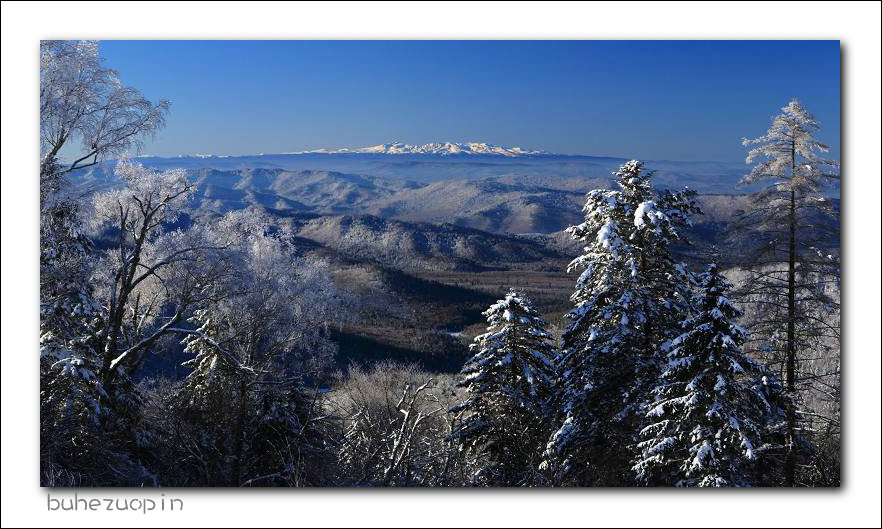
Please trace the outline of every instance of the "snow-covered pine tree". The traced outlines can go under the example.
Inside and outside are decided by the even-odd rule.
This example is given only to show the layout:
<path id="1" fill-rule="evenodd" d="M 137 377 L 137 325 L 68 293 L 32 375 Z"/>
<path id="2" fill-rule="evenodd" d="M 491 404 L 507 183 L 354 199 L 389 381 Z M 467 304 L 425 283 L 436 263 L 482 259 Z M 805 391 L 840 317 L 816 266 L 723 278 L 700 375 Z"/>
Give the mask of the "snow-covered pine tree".
<path id="1" fill-rule="evenodd" d="M 101 419 L 105 413 L 100 401 L 106 394 L 97 376 L 100 366 L 100 358 L 90 337 L 94 326 L 99 322 L 100 306 L 93 298 L 89 283 L 91 244 L 82 233 L 78 204 L 64 196 L 64 180 L 54 159 L 47 159 L 40 166 L 40 339 L 41 447 L 41 482 L 48 486 L 62 468 L 69 476 L 73 473 L 86 473 L 100 456 L 96 451 Z"/>
<path id="2" fill-rule="evenodd" d="M 818 153 L 828 152 L 828 147 L 813 136 L 821 128 L 816 120 L 795 98 L 774 118 L 766 135 L 743 142 L 745 146 L 758 145 L 749 151 L 745 162 L 756 164 L 742 180 L 743 185 L 771 180 L 771 184 L 750 196 L 750 207 L 736 220 L 732 233 L 740 248 L 753 247 L 755 251 L 740 260 L 750 270 L 747 279 L 735 295 L 748 311 L 750 337 L 745 349 L 757 354 L 780 374 L 791 400 L 802 406 L 809 400 L 820 400 L 833 380 L 839 355 L 839 213 L 837 202 L 828 197 L 829 185 L 839 180 L 838 161 L 821 158 Z M 794 486 L 800 439 L 799 411 L 794 407 L 788 411 L 788 438 L 783 456 L 783 484 Z M 800 362 L 800 356 L 814 357 L 811 362 Z M 821 409 L 809 410 L 818 415 Z"/>
<path id="3" fill-rule="evenodd" d="M 696 314 L 682 323 L 682 334 L 670 342 L 667 367 L 661 376 L 661 383 L 654 389 L 655 401 L 647 406 L 647 424 L 641 431 L 640 453 L 633 467 L 639 482 L 651 486 L 695 486 L 704 487 L 747 486 L 756 485 L 756 478 L 751 471 L 759 454 L 767 409 L 762 396 L 756 392 L 752 382 L 766 375 L 764 366 L 746 356 L 741 348 L 747 333 L 734 322 L 741 314 L 726 297 L 730 286 L 713 262 L 699 277 L 695 303 Z"/>
<path id="4" fill-rule="evenodd" d="M 627 470 L 632 456 L 629 450 L 637 431 L 635 412 L 646 399 L 660 368 L 659 346 L 676 335 L 679 321 L 690 311 L 692 277 L 683 265 L 675 262 L 671 252 L 671 244 L 685 242 L 683 231 L 691 215 L 700 211 L 694 203 L 694 191 L 656 193 L 651 186 L 652 172 L 645 171 L 642 162 L 633 160 L 621 166 L 615 173 L 619 190 L 590 190 L 584 208 L 585 222 L 567 229 L 573 238 L 584 243 L 584 253 L 570 263 L 568 271 L 582 270 L 571 299 L 576 306 L 567 316 L 572 320 L 564 336 L 564 348 L 557 359 L 560 379 L 559 423 L 547 446 L 543 466 L 561 484 L 625 485 L 632 482 Z"/>
<path id="5" fill-rule="evenodd" d="M 476 354 L 464 365 L 459 386 L 467 389 L 468 399 L 452 409 L 453 414 L 461 411 L 463 418 L 448 437 L 461 443 L 464 448 L 485 457 L 488 465 L 473 477 L 475 481 L 497 486 L 518 486 L 534 482 L 538 460 L 548 436 L 547 406 L 553 384 L 553 346 L 550 333 L 529 298 L 512 289 L 506 296 L 492 305 L 483 313 L 489 324 L 487 333 L 477 336 L 470 348 Z"/>

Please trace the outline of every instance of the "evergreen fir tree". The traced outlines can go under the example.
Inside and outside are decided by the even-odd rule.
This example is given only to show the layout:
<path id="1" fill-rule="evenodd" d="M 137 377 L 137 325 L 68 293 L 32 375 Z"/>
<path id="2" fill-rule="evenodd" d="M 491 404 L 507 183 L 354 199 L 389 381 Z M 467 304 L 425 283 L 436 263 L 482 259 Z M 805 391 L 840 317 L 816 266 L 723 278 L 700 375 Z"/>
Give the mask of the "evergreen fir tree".
<path id="1" fill-rule="evenodd" d="M 99 313 L 100 307 L 93 297 L 88 283 L 90 243 L 81 233 L 78 204 L 62 196 L 64 180 L 54 159 L 43 161 L 40 170 L 40 347 L 41 438 L 43 478 L 56 471 L 46 465 L 63 467 L 69 472 L 86 471 L 97 455 L 92 453 L 104 411 L 101 401 L 106 394 L 96 374 L 100 367 L 99 357 L 90 338 L 92 321 Z"/>
<path id="2" fill-rule="evenodd" d="M 741 314 L 726 297 L 730 286 L 720 273 L 716 263 L 712 263 L 700 277 L 695 303 L 697 314 L 683 322 L 681 335 L 670 342 L 667 367 L 661 376 L 662 382 L 654 389 L 655 401 L 648 406 L 647 418 L 649 423 L 641 432 L 640 453 L 633 468 L 640 483 L 652 486 L 697 486 L 701 487 L 752 486 L 757 481 L 751 470 L 759 455 L 767 408 L 762 405 L 764 399 L 750 383 L 766 374 L 764 367 L 744 354 L 742 347 L 747 333 L 734 322 Z"/>
<path id="3" fill-rule="evenodd" d="M 536 478 L 534 461 L 540 453 L 548 435 L 547 404 L 553 384 L 553 345 L 549 342 L 551 335 L 529 299 L 515 290 L 511 290 L 504 299 L 498 301 L 483 313 L 489 322 L 488 332 L 476 337 L 471 347 L 475 354 L 464 366 L 459 386 L 466 388 L 469 398 L 450 412 L 463 412 L 464 418 L 448 437 L 458 440 L 465 449 L 480 453 L 487 458 L 488 464 L 483 476 L 476 476 L 477 480 L 498 486 L 517 486 L 530 483 Z"/>
<path id="4" fill-rule="evenodd" d="M 701 213 L 695 204 L 693 191 L 655 193 L 651 185 L 652 172 L 646 172 L 641 162 L 632 159 L 617 171 L 619 190 L 591 190 L 584 207 L 585 222 L 567 229 L 573 238 L 585 244 L 584 253 L 569 264 L 569 271 L 582 270 L 571 299 L 576 306 L 567 316 L 572 320 L 564 336 L 564 349 L 557 360 L 561 386 L 559 427 L 548 443 L 543 467 L 554 475 L 557 483 L 583 485 L 623 485 L 630 481 L 627 462 L 631 457 L 627 448 L 632 442 L 636 430 L 634 413 L 644 401 L 659 371 L 659 346 L 675 335 L 679 319 L 690 311 L 692 278 L 684 266 L 675 262 L 671 253 L 671 244 L 686 241 L 682 232 L 692 213 Z"/>

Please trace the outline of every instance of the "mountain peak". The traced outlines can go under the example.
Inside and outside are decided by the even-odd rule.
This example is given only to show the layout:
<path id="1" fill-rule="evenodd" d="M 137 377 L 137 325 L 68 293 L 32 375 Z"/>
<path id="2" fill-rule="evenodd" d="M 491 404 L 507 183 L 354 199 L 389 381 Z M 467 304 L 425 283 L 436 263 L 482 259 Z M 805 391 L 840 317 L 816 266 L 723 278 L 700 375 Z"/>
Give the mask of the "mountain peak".
<path id="1" fill-rule="evenodd" d="M 344 148 L 335 150 L 319 149 L 308 151 L 303 151 L 299 153 L 320 153 L 335 154 L 358 153 L 395 154 L 425 154 L 448 155 L 497 155 L 510 157 L 549 154 L 543 151 L 527 150 L 520 147 L 506 147 L 480 142 L 435 142 L 418 145 L 414 145 L 401 142 L 391 142 L 373 146 L 353 149 Z"/>

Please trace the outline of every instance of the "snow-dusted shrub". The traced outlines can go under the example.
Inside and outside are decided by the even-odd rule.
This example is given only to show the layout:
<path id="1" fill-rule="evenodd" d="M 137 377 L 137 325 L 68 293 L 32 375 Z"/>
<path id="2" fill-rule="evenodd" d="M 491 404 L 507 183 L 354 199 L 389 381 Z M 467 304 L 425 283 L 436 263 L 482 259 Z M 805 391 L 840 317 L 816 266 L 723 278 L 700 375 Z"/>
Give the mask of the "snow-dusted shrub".
<path id="1" fill-rule="evenodd" d="M 336 418 L 339 426 L 337 431 L 340 474 L 338 484 L 360 486 L 453 486 L 465 484 L 462 466 L 456 447 L 447 441 L 456 418 L 446 412 L 457 400 L 455 381 L 452 376 L 427 373 L 415 365 L 381 362 L 370 367 L 351 366 L 345 375 L 341 375 L 328 395 L 327 411 Z"/>

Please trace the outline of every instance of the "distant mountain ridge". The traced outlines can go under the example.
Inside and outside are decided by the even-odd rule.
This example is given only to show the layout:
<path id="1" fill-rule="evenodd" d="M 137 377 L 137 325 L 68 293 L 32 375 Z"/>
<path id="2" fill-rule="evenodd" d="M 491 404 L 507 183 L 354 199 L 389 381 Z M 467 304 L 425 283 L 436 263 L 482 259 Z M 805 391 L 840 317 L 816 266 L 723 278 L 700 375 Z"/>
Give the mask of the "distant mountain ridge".
<path id="1" fill-rule="evenodd" d="M 247 156 L 138 157 L 137 162 L 157 170 L 182 168 L 198 187 L 192 207 L 200 212 L 217 214 L 254 205 L 284 214 L 349 215 L 363 214 L 413 223 L 451 224 L 498 234 L 554 233 L 583 220 L 584 195 L 588 190 L 615 186 L 613 173 L 624 160 L 620 158 L 545 154 L 512 156 L 484 153 L 497 147 L 486 144 L 426 144 L 421 146 L 393 143 L 364 149 L 372 152 L 279 154 Z M 736 185 L 748 168 L 742 163 L 646 160 L 647 168 L 654 171 L 653 184 L 660 189 L 694 188 L 700 195 L 742 195 L 752 189 Z M 83 192 L 119 185 L 114 175 L 116 160 L 109 160 L 70 175 Z M 462 146 L 469 145 L 469 154 L 444 154 Z M 838 188 L 830 191 L 831 198 L 838 198 Z M 528 152 L 515 147 L 506 152 Z M 398 148 L 399 154 L 387 154 Z"/>
<path id="2" fill-rule="evenodd" d="M 478 180 L 490 178 L 517 185 L 529 183 L 531 187 L 551 187 L 585 193 L 589 188 L 584 185 L 590 183 L 592 187 L 606 187 L 614 181 L 612 174 L 627 159 L 604 156 L 541 154 L 522 154 L 510 155 L 487 153 L 476 147 L 467 153 L 445 154 L 447 148 L 430 152 L 433 148 L 420 146 L 411 152 L 385 153 L 378 147 L 376 152 L 312 152 L 239 156 L 192 155 L 175 157 L 139 156 L 136 160 L 146 166 L 159 170 L 177 168 L 196 170 L 242 171 L 260 169 L 331 172 L 424 183 L 452 180 Z M 687 186 L 701 193 L 739 193 L 750 189 L 736 189 L 736 184 L 747 171 L 746 164 L 726 162 L 685 162 L 662 160 L 646 160 L 646 167 L 656 171 L 655 181 L 660 188 L 678 189 Z M 77 173 L 80 177 L 89 172 L 100 178 L 100 173 L 112 173 L 117 160 L 109 160 Z M 511 148 L 506 152 L 517 153 L 516 148 Z"/>
<path id="3" fill-rule="evenodd" d="M 335 154 L 361 153 L 388 154 L 432 154 L 444 156 L 457 155 L 495 155 L 511 157 L 523 156 L 550 155 L 551 153 L 544 151 L 523 149 L 519 147 L 506 147 L 480 142 L 434 142 L 418 145 L 414 145 L 401 142 L 391 142 L 368 147 L 350 149 L 346 148 L 333 150 L 319 149 L 295 152 L 290 154 L 312 154 L 316 153 Z"/>

